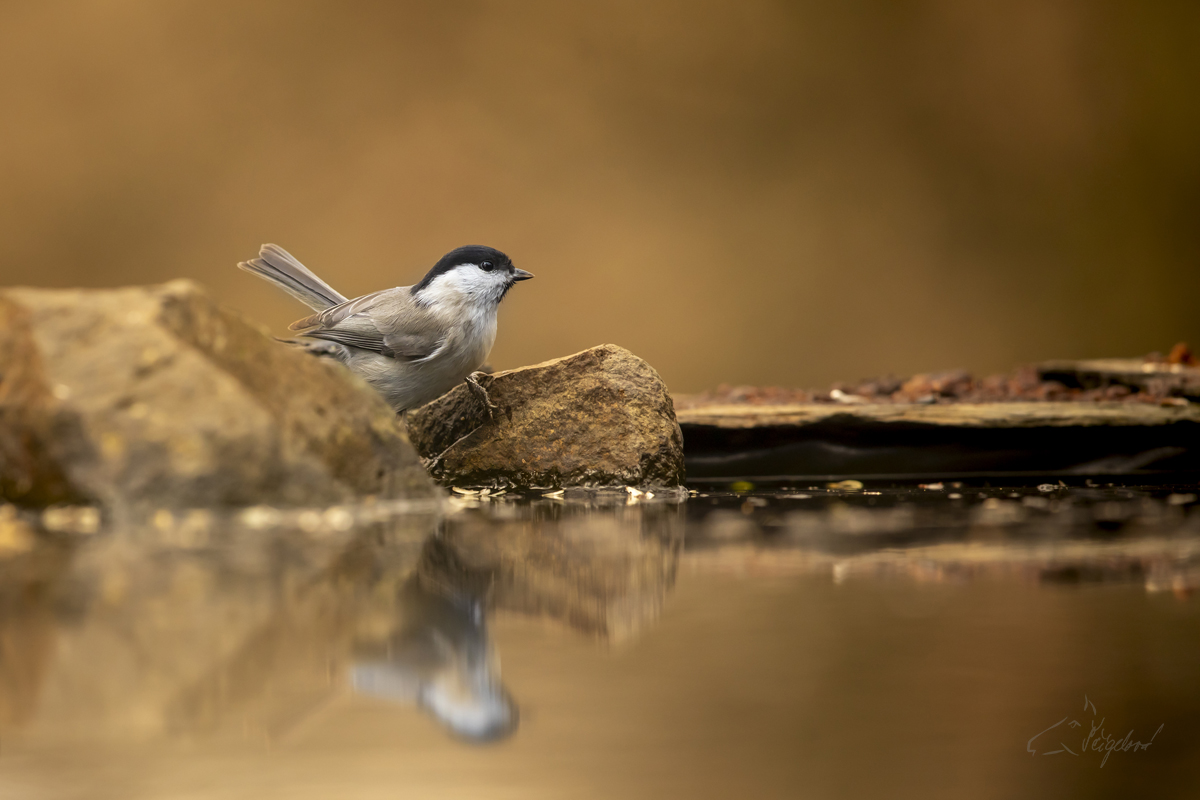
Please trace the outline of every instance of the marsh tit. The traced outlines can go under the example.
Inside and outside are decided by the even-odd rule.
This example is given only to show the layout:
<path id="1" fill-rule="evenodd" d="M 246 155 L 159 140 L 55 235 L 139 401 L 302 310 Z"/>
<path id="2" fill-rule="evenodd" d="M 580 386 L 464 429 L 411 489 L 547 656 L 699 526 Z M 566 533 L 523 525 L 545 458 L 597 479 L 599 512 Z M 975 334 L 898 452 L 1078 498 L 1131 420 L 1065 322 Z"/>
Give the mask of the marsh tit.
<path id="1" fill-rule="evenodd" d="M 316 276 L 282 248 L 266 243 L 256 259 L 238 264 L 239 268 L 260 276 L 318 312 L 288 326 L 307 339 L 320 341 L 319 353 L 335 357 L 379 391 L 398 413 L 421 406 L 467 380 L 477 392 L 484 392 L 472 376 L 485 362 L 496 338 L 498 305 L 515 283 L 534 276 L 514 266 L 508 256 L 493 248 L 475 245 L 460 247 L 445 255 L 415 285 L 387 289 L 349 300 Z"/>

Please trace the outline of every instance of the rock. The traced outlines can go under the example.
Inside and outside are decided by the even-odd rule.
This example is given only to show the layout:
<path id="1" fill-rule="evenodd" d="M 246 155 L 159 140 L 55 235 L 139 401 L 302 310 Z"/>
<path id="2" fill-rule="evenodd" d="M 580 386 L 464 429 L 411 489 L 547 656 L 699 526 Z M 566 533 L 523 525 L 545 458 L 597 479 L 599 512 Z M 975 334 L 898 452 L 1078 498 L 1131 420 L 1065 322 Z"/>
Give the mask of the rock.
<path id="1" fill-rule="evenodd" d="M 684 478 L 682 437 L 667 388 L 656 372 L 644 361 L 616 345 L 603 345 L 563 358 L 482 377 L 480 382 L 497 408 L 490 420 L 483 400 L 465 384 L 407 415 L 410 438 L 436 479 L 447 485 L 510 488 L 585 486 L 678 486 Z"/>
<path id="2" fill-rule="evenodd" d="M 732 479 L 787 476 L 799 480 L 822 480 L 832 476 L 894 476 L 898 478 L 950 478 L 1003 473 L 1045 476 L 1183 473 L 1200 469 L 1200 404 L 1156 406 L 1147 403 L 1046 401 L 936 404 L 873 403 L 850 406 L 814 403 L 776 406 L 718 405 L 699 406 L 680 411 L 679 419 L 688 441 L 688 469 L 693 478 Z"/>
<path id="3" fill-rule="evenodd" d="M 380 396 L 340 366 L 284 347 L 233 313 L 221 308 L 194 283 L 179 280 L 162 286 L 99 290 L 8 289 L 0 293 L 0 487 L 3 497 L 25 505 L 96 501 L 112 509 L 262 504 L 311 505 L 346 501 L 366 494 L 380 497 L 429 496 L 436 491 L 408 442 L 403 426 Z"/>
<path id="4" fill-rule="evenodd" d="M 1194 366 L 1191 352 L 1181 342 L 1171 353 L 1172 362 L 1151 362 L 1141 359 L 1102 359 L 1047 362 L 1036 366 L 1040 380 L 1058 382 L 1070 388 L 1093 389 L 1112 387 L 1123 387 L 1161 397 L 1177 397 L 1200 401 L 1200 367 Z"/>

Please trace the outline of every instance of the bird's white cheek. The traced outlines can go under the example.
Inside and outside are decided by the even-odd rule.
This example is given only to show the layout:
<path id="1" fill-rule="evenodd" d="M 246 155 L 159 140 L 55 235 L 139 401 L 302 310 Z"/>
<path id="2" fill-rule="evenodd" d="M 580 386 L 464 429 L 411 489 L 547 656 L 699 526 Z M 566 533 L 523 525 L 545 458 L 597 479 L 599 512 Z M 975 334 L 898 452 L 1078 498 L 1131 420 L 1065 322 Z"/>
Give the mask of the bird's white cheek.
<path id="1" fill-rule="evenodd" d="M 502 275 L 477 271 L 476 273 L 465 276 L 462 285 L 463 292 L 473 297 L 493 301 L 498 300 L 503 294 L 506 281 Z"/>
<path id="2" fill-rule="evenodd" d="M 503 295 L 506 278 L 502 274 L 484 272 L 476 267 L 470 266 L 459 268 L 440 276 L 421 292 L 425 302 L 433 304 L 483 303 L 496 302 Z"/>

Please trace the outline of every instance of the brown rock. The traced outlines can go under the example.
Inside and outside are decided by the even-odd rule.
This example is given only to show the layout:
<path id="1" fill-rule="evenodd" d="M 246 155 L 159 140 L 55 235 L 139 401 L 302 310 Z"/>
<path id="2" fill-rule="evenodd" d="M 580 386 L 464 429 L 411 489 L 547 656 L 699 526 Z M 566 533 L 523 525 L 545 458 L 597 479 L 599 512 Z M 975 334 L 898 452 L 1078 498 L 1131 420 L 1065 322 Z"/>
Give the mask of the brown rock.
<path id="1" fill-rule="evenodd" d="M 62 502 L 99 502 L 115 509 L 256 504 L 319 504 L 344 501 L 359 495 L 425 496 L 435 492 L 395 415 L 378 395 L 340 366 L 290 350 L 214 302 L 194 283 L 179 280 L 162 286 L 101 290 L 10 289 L 0 293 L 0 487 L 4 497 L 30 506 Z"/>
<path id="2" fill-rule="evenodd" d="M 465 385 L 408 414 L 410 438 L 436 479 L 449 485 L 512 488 L 581 486 L 678 486 L 684 479 L 682 438 L 670 395 L 658 374 L 644 361 L 616 345 L 602 345 L 570 356 L 481 378 L 481 382 L 497 409 L 490 420 L 482 399 Z"/>

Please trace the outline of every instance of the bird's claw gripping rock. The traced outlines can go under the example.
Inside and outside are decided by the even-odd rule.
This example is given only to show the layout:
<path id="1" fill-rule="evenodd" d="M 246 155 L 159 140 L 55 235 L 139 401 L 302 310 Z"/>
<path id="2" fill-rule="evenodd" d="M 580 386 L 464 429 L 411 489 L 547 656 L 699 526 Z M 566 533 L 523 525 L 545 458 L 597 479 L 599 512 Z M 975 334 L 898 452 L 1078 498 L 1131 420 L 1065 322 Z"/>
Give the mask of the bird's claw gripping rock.
<path id="1" fill-rule="evenodd" d="M 483 403 L 486 409 L 489 420 L 494 420 L 496 411 L 500 409 L 496 404 L 491 401 L 487 391 L 479 382 L 478 377 L 487 373 L 476 372 L 469 375 L 465 380 L 466 383 L 471 390 Z"/>

